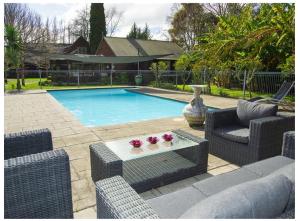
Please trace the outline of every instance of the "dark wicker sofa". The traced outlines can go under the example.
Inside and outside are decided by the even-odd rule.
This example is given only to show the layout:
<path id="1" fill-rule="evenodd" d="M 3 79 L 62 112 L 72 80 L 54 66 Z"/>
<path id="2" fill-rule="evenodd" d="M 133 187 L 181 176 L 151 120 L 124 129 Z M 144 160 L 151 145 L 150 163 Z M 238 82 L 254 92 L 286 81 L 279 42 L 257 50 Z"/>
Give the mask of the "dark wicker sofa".
<path id="1" fill-rule="evenodd" d="M 69 160 L 67 153 L 63 150 L 53 150 L 51 132 L 47 129 L 38 130 L 18 133 L 8 134 L 4 135 L 4 150 L 5 154 L 4 169 L 4 218 L 36 218 L 40 219 L 47 218 L 73 218 L 71 183 Z"/>
<path id="2" fill-rule="evenodd" d="M 209 142 L 209 151 L 210 153 L 230 162 L 239 165 L 244 165 L 281 154 L 281 147 L 284 132 L 294 130 L 295 126 L 295 115 L 292 113 L 282 112 L 278 112 L 276 116 L 267 117 L 251 120 L 249 128 L 240 125 L 238 120 L 236 108 L 229 108 L 231 109 L 214 110 L 216 111 L 207 112 L 206 116 L 205 133 L 205 137 Z"/>
<path id="3" fill-rule="evenodd" d="M 285 133 L 285 141 L 283 144 L 282 156 L 277 156 L 247 165 L 233 171 L 201 180 L 191 185 L 176 191 L 172 192 L 147 200 L 142 199 L 132 187 L 120 176 L 116 176 L 98 181 L 96 185 L 97 218 L 102 219 L 106 218 L 113 219 L 128 219 L 163 218 L 173 219 L 178 218 L 185 219 L 190 218 L 194 219 L 237 218 L 295 218 L 295 162 L 293 156 L 295 146 L 294 141 L 294 132 Z M 290 186 L 282 191 L 278 188 L 278 182 L 273 182 L 274 179 L 288 181 L 284 186 Z"/>

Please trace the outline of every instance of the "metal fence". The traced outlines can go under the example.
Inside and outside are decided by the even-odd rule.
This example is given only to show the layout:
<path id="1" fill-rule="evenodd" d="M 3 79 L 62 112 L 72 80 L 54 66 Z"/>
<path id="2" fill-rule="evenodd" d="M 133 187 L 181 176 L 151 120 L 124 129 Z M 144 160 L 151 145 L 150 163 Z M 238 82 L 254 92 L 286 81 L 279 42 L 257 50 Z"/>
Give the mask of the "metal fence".
<path id="1" fill-rule="evenodd" d="M 193 84 L 207 84 L 209 80 L 210 83 L 219 87 L 233 89 L 250 90 L 254 92 L 267 93 L 274 94 L 280 87 L 284 80 L 291 81 L 295 81 L 295 75 L 285 75 L 279 72 L 258 72 L 253 75 L 250 83 L 247 83 L 249 76 L 245 76 L 245 72 L 215 72 L 212 77 L 205 71 L 200 72 L 196 75 L 194 75 L 190 72 L 166 71 L 160 75 L 160 86 L 171 89 L 176 89 L 176 85 L 181 85 L 185 83 L 186 85 Z M 149 70 L 19 70 L 20 75 L 24 75 L 27 78 L 38 78 L 40 87 L 41 88 L 48 85 L 59 86 L 66 86 L 70 85 L 79 87 L 82 86 L 93 85 L 97 86 L 122 85 L 136 85 L 135 76 L 138 75 L 142 75 L 142 85 L 147 85 L 155 86 L 155 76 L 153 72 Z M 16 78 L 16 72 L 5 72 L 7 78 Z M 294 96 L 294 89 L 288 94 Z"/>

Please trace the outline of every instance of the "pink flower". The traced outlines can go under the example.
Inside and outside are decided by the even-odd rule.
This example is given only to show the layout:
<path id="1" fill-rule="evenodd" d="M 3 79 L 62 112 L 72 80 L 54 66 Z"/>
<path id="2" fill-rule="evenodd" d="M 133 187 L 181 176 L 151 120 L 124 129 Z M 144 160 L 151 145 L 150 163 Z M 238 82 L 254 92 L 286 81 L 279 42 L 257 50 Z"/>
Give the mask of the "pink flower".
<path id="1" fill-rule="evenodd" d="M 173 138 L 172 134 L 164 134 L 162 137 L 164 140 L 168 142 L 173 140 Z"/>
<path id="2" fill-rule="evenodd" d="M 151 137 L 151 136 L 147 138 L 147 141 L 152 144 L 155 144 L 159 141 L 158 137 Z"/>
<path id="3" fill-rule="evenodd" d="M 135 139 L 133 140 L 132 140 L 129 142 L 133 147 L 138 148 L 143 144 L 141 140 Z"/>

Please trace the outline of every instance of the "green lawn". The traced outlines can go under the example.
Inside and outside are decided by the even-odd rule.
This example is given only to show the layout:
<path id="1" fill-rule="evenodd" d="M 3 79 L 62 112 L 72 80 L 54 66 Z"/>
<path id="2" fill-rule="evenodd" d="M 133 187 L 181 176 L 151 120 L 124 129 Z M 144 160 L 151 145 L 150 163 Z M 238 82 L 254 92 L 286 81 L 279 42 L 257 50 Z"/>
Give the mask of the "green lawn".
<path id="1" fill-rule="evenodd" d="M 213 95 L 226 97 L 237 98 L 243 98 L 243 90 L 239 89 L 233 89 L 219 88 L 215 85 L 212 85 L 211 88 L 211 94 Z M 273 96 L 271 95 L 273 94 L 252 92 L 251 94 L 253 98 L 258 96 L 267 98 Z M 186 85 L 184 91 L 191 92 L 193 92 L 192 88 L 190 86 Z M 288 101 L 294 101 L 295 98 L 291 96 L 287 96 L 286 99 Z M 245 99 L 250 99 L 250 93 L 247 91 L 246 90 Z M 177 87 L 179 90 L 183 90 L 183 85 L 177 85 Z"/>
<path id="2" fill-rule="evenodd" d="M 77 88 L 79 87 L 75 85 L 65 86 L 54 86 L 50 85 L 42 86 L 42 88 L 39 84 L 40 80 L 39 78 L 26 78 L 25 81 L 25 86 L 26 87 L 22 86 L 22 90 L 27 90 L 46 89 L 68 89 Z M 8 91 L 12 90 L 16 90 L 17 80 L 15 79 L 7 79 L 7 84 L 5 84 L 5 90 Z M 80 87 L 88 88 L 92 88 L 99 87 L 101 86 L 93 85 L 80 85 Z M 48 79 L 44 78 L 41 78 L 41 82 L 44 82 Z M 113 85 L 116 86 L 122 86 L 120 85 Z M 109 86 L 108 84 L 107 86 Z"/>
<path id="3" fill-rule="evenodd" d="M 21 88 L 24 90 L 29 90 L 36 89 L 40 89 L 40 86 L 38 84 L 40 80 L 39 78 L 29 78 L 25 79 L 25 84 L 26 86 Z M 8 92 L 8 90 L 12 90 L 16 89 L 17 85 L 17 80 L 15 79 L 7 79 L 7 84 L 5 84 L 5 88 Z M 47 79 L 43 78 L 42 81 L 44 81 Z"/>

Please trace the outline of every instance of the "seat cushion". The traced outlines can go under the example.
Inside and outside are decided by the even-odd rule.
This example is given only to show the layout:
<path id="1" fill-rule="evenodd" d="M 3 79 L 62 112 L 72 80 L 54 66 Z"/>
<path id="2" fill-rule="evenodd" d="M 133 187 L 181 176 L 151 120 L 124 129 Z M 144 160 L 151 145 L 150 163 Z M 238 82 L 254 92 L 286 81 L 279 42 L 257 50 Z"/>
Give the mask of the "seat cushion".
<path id="1" fill-rule="evenodd" d="M 289 211 L 290 210 L 295 209 L 295 163 L 291 163 L 271 173 L 269 176 L 283 175 L 287 177 L 292 183 L 293 185 L 291 189 L 290 197 L 287 205 L 285 211 Z"/>
<path id="2" fill-rule="evenodd" d="M 271 173 L 285 166 L 294 162 L 294 160 L 283 156 L 278 156 L 270 158 L 261 161 L 244 166 L 242 167 L 244 168 L 252 172 L 253 172 L 262 177 L 263 176 L 269 175 Z"/>
<path id="3" fill-rule="evenodd" d="M 217 135 L 234 142 L 245 143 L 246 145 L 249 141 L 249 135 L 250 133 L 249 128 L 242 127 L 237 125 L 231 125 L 233 126 L 229 126 L 215 129 L 214 133 Z"/>
<path id="4" fill-rule="evenodd" d="M 204 218 L 208 219 L 223 218 L 221 219 L 234 218 L 238 218 L 242 219 L 247 218 L 274 218 L 279 216 L 283 213 L 288 201 L 292 185 L 291 181 L 286 177 L 282 175 L 275 176 L 269 176 L 243 183 L 227 189 L 209 197 L 198 203 L 184 213 L 180 218 L 195 218 L 200 219 Z"/>
<path id="5" fill-rule="evenodd" d="M 147 202 L 156 212 L 159 216 L 161 218 L 177 218 L 181 215 L 187 210 L 200 201 L 206 198 L 206 196 L 200 192 L 200 191 L 193 187 L 186 187 L 186 188 L 170 193 L 160 196 L 159 197 L 147 200 Z"/>
<path id="6" fill-rule="evenodd" d="M 295 162 L 291 162 L 293 163 L 288 164 L 285 166 L 279 169 L 274 171 L 275 172 L 270 173 L 270 175 L 277 175 L 281 174 L 285 176 L 293 183 L 295 183 Z"/>
<path id="7" fill-rule="evenodd" d="M 227 173 L 215 176 L 193 184 L 194 187 L 198 189 L 203 193 L 208 196 L 215 194 L 235 185 L 256 179 L 261 177 L 256 174 L 248 170 L 241 168 Z"/>
<path id="8" fill-rule="evenodd" d="M 237 106 L 237 114 L 240 124 L 244 126 L 249 127 L 250 121 L 251 120 L 265 117 L 274 116 L 276 115 L 278 108 L 278 106 L 273 104 L 267 104 L 252 102 L 251 102 L 239 99 Z"/>

